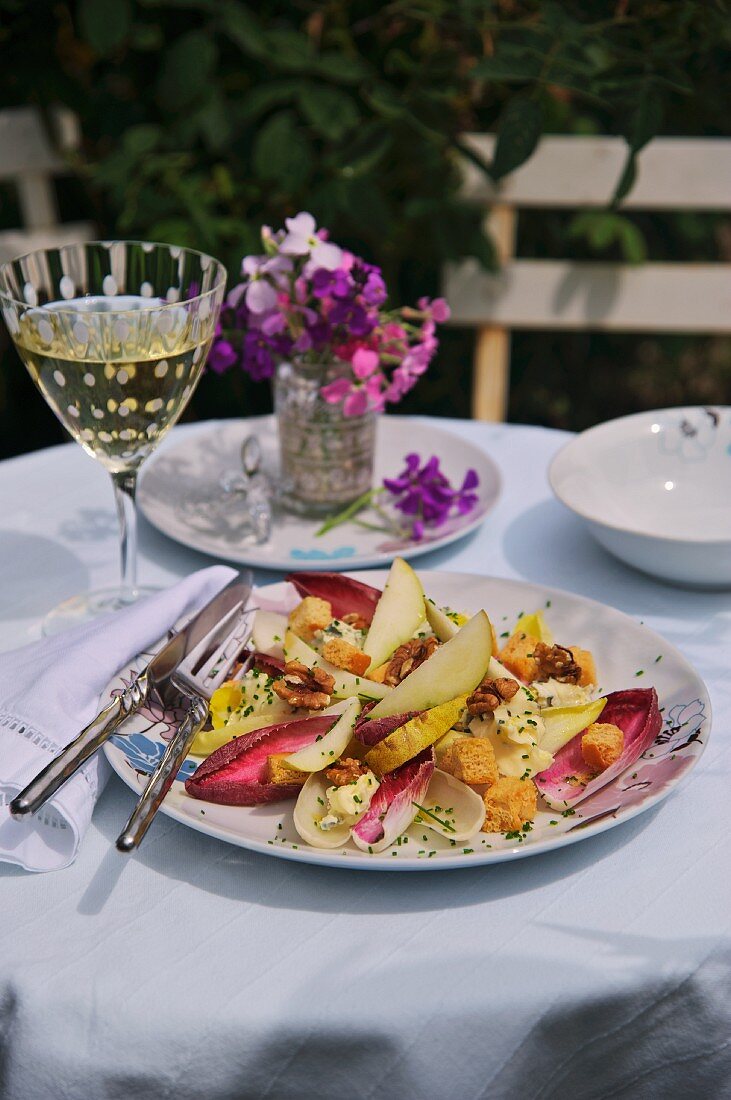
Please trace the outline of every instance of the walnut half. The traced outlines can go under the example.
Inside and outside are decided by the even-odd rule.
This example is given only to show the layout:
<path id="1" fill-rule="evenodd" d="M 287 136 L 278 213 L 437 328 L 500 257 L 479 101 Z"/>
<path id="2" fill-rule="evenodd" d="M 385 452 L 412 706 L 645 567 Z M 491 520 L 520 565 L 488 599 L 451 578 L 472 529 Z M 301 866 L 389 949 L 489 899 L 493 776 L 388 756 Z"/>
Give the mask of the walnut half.
<path id="1" fill-rule="evenodd" d="M 293 660 L 286 663 L 282 677 L 274 682 L 272 686 L 275 693 L 282 699 L 294 707 L 321 710 L 329 706 L 335 678 L 324 670 L 317 667 L 310 669 L 299 661 Z"/>
<path id="2" fill-rule="evenodd" d="M 395 686 L 404 680 L 407 676 L 432 655 L 438 646 L 437 638 L 430 636 L 425 638 L 412 639 L 399 647 L 394 653 L 387 667 L 383 682 L 388 685 Z"/>
<path id="3" fill-rule="evenodd" d="M 325 775 L 332 785 L 339 787 L 355 783 L 360 777 L 368 772 L 369 768 L 359 760 L 349 757 L 343 757 L 335 764 L 325 770 Z"/>
<path id="4" fill-rule="evenodd" d="M 515 679 L 504 677 L 499 677 L 494 679 L 486 678 L 467 699 L 467 708 L 470 715 L 477 716 L 492 712 L 505 702 L 509 701 L 517 694 L 520 685 Z"/>
<path id="5" fill-rule="evenodd" d="M 552 678 L 565 683 L 578 683 L 581 676 L 581 669 L 574 659 L 571 649 L 558 645 L 550 646 L 542 642 L 537 642 L 534 648 L 534 657 L 538 666 L 538 672 L 536 679 L 540 681 Z"/>

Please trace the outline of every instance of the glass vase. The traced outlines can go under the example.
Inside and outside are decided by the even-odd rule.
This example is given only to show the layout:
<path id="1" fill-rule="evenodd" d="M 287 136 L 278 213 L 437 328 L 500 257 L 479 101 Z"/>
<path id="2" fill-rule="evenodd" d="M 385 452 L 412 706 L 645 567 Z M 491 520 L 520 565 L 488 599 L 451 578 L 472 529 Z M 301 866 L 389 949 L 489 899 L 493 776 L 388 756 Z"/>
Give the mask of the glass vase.
<path id="1" fill-rule="evenodd" d="M 322 387 L 351 373 L 350 365 L 336 360 L 314 363 L 293 360 L 279 365 L 275 375 L 274 402 L 278 425 L 281 472 L 281 502 L 284 508 L 301 515 L 321 517 L 343 508 L 372 487 L 376 428 L 376 414 L 372 411 L 360 416 L 345 417 L 341 404 L 329 404 L 321 396 Z"/>

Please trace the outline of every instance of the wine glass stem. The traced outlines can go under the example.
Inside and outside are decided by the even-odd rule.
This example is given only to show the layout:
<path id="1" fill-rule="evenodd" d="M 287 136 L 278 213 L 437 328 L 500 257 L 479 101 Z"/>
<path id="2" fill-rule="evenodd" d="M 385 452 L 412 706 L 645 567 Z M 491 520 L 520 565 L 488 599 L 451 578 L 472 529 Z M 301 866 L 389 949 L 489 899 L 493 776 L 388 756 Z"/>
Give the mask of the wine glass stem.
<path id="1" fill-rule="evenodd" d="M 137 590 L 137 519 L 135 501 L 137 478 L 137 471 L 121 471 L 111 474 L 115 492 L 115 497 L 120 527 L 121 573 L 121 585 L 126 595 L 133 599 Z"/>

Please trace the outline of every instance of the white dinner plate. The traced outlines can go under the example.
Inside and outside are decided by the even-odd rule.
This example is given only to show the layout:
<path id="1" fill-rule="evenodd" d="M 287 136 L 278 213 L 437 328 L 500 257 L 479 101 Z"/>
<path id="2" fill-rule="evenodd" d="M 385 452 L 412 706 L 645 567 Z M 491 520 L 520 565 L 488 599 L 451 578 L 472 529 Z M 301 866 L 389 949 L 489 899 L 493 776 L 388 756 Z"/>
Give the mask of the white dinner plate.
<path id="1" fill-rule="evenodd" d="M 710 733 L 710 703 L 704 683 L 678 650 L 639 622 L 608 606 L 561 591 L 522 582 L 459 573 L 420 572 L 426 593 L 441 604 L 471 612 L 486 608 L 499 635 L 511 629 L 521 613 L 542 609 L 555 636 L 562 644 L 577 645 L 594 653 L 602 691 L 655 686 L 665 722 L 654 744 L 622 775 L 564 815 L 543 805 L 531 828 L 520 841 L 481 833 L 464 845 L 457 845 L 422 827 L 411 826 L 407 839 L 380 854 L 369 854 L 352 845 L 336 850 L 313 849 L 298 837 L 292 821 L 292 801 L 250 808 L 211 804 L 189 797 L 182 781 L 176 781 L 160 809 L 173 819 L 221 840 L 270 855 L 310 863 L 363 870 L 437 870 L 488 864 L 556 849 L 609 829 L 650 808 L 669 794 L 698 761 Z M 151 706 L 127 722 L 124 736 L 114 736 L 104 749 L 116 773 L 138 794 L 144 788 L 148 773 L 158 764 L 175 720 Z M 117 693 L 150 658 L 145 652 L 109 684 L 107 694 Z M 381 587 L 387 574 L 384 570 L 355 573 L 358 578 Z M 193 773 L 200 760 L 191 756 L 178 774 L 183 780 Z M 265 587 L 267 597 L 276 598 L 286 591 L 283 583 Z"/>
<path id="2" fill-rule="evenodd" d="M 450 432 L 409 417 L 390 416 L 378 418 L 375 463 L 375 485 L 385 477 L 395 477 L 403 469 L 405 456 L 414 450 L 425 460 L 436 453 L 446 476 L 458 487 L 469 467 L 476 469 L 479 478 L 477 506 L 466 515 L 453 517 L 419 541 L 398 540 L 391 535 L 345 524 L 318 538 L 314 534 L 323 523 L 276 510 L 270 540 L 261 546 L 243 543 L 234 512 L 210 508 L 210 502 L 222 499 L 221 477 L 240 470 L 240 447 L 246 436 L 255 434 L 262 445 L 263 467 L 276 483 L 279 462 L 275 417 L 265 416 L 209 422 L 177 443 L 170 443 L 148 461 L 140 478 L 137 500 L 146 518 L 162 532 L 177 541 L 220 559 L 276 570 L 311 569 L 341 570 L 389 564 L 395 556 L 414 557 L 450 543 L 478 528 L 497 501 L 500 491 L 500 473 L 490 458 L 475 445 Z"/>

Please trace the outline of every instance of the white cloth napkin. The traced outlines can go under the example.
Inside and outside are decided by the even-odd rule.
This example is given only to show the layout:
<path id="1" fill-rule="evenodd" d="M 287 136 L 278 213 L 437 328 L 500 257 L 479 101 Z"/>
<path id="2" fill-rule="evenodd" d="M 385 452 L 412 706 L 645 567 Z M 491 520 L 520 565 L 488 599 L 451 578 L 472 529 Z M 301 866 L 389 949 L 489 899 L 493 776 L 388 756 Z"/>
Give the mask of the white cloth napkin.
<path id="1" fill-rule="evenodd" d="M 117 671 L 144 649 L 155 644 L 180 617 L 204 605 L 236 574 L 229 567 L 215 566 L 200 571 L 126 609 L 0 656 L 0 861 L 18 864 L 30 871 L 58 870 L 72 863 L 90 821 L 94 805 L 110 774 L 105 755 L 99 751 L 34 815 L 16 821 L 9 815 L 9 803 L 63 746 L 71 742 L 99 710 L 100 694 Z"/>

